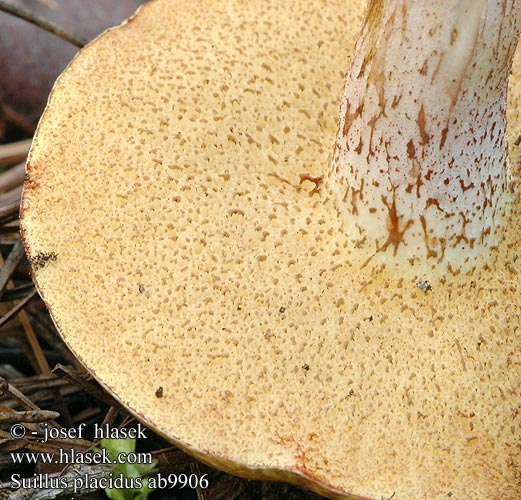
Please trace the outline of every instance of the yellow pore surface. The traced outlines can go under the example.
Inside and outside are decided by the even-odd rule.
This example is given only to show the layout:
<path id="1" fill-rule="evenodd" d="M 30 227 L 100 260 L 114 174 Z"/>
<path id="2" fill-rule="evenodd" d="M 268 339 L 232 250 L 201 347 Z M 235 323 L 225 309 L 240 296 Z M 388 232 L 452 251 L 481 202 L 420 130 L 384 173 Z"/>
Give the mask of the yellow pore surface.
<path id="1" fill-rule="evenodd" d="M 399 266 L 356 266 L 331 202 L 319 194 L 309 194 L 316 185 L 300 175 L 322 176 L 333 149 L 343 77 L 363 14 L 363 2 L 318 1 L 157 1 L 147 5 L 128 24 L 107 33 L 81 52 L 57 83 L 38 131 L 30 157 L 23 204 L 23 232 L 36 280 L 63 338 L 88 369 L 131 411 L 165 436 L 217 465 L 245 474 L 284 478 L 366 498 L 425 499 L 510 499 L 519 498 L 521 457 L 521 304 L 519 298 L 519 204 L 514 207 L 504 241 L 487 266 L 472 275 L 402 277 Z M 514 86 L 511 92 L 511 143 L 517 138 L 519 94 Z M 416 284 L 427 280 L 432 289 Z"/>

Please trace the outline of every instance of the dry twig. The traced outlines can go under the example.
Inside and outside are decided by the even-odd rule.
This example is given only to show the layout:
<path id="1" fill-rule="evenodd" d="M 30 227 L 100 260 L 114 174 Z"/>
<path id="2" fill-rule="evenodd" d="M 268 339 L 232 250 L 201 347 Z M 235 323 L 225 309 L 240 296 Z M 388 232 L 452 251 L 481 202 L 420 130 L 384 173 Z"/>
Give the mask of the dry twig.
<path id="1" fill-rule="evenodd" d="M 0 412 L 0 423 L 36 423 L 48 421 L 58 418 L 60 415 L 58 412 L 45 410 L 32 410 L 28 411 L 19 411 L 5 412 L 7 411 Z"/>
<path id="2" fill-rule="evenodd" d="M 36 294 L 36 290 L 35 289 L 8 312 L 0 318 L 0 327 L 1 327 L 19 313 L 23 308 Z"/>
<path id="3" fill-rule="evenodd" d="M 1 145 L 0 146 L 0 167 L 4 167 L 7 166 L 24 161 L 27 156 L 32 140 L 28 139 L 17 142 Z M 4 0 L 0 0 L 0 10 L 1 8 L 1 2 Z M 14 172 L 13 176 L 17 175 Z"/>
<path id="4" fill-rule="evenodd" d="M 8 285 L 10 279 L 14 271 L 22 259 L 24 255 L 24 247 L 22 241 L 19 239 L 15 244 L 12 249 L 9 255 L 4 264 L 0 270 L 0 298 Z"/>
<path id="5" fill-rule="evenodd" d="M 65 474 L 50 474 L 46 477 L 49 485 L 53 480 L 56 485 L 60 482 L 66 484 L 64 488 L 59 487 L 39 488 L 26 488 L 13 491 L 11 488 L 11 483 L 0 483 L 0 499 L 19 500 L 49 500 L 59 498 L 65 498 L 65 495 L 69 495 L 73 494 L 78 495 L 96 491 L 97 488 L 93 488 L 86 484 L 79 488 L 75 488 L 76 484 L 83 483 L 98 484 L 102 478 L 108 479 L 111 475 L 111 465 L 77 465 L 69 468 Z M 81 481 L 88 476 L 89 481 Z"/>
<path id="6" fill-rule="evenodd" d="M 76 46 L 80 48 L 86 45 L 87 40 L 79 36 L 69 32 L 57 25 L 35 14 L 29 10 L 13 4 L 6 0 L 0 0 L 0 10 L 25 20 L 45 30 L 58 36 Z"/>

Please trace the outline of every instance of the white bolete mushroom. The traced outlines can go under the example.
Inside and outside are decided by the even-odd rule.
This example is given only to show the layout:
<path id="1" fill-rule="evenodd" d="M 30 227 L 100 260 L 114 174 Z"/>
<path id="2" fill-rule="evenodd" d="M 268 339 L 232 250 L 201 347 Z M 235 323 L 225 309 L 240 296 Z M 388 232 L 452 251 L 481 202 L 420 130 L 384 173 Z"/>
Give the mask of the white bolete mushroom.
<path id="1" fill-rule="evenodd" d="M 514 57 L 521 19 L 521 3 L 510 0 L 371 0 L 364 23 L 365 1 L 307 0 L 193 1 L 157 0 L 146 4 L 131 21 L 103 35 L 83 50 L 56 83 L 30 152 L 22 209 L 23 234 L 35 280 L 63 338 L 86 367 L 131 412 L 173 442 L 206 462 L 241 475 L 287 480 L 301 484 L 334 498 L 414 500 L 439 499 L 521 499 L 521 386 L 520 211 L 516 141 L 519 129 L 521 59 Z M 507 106 L 507 80 L 514 59 Z M 349 65 L 343 94 L 343 74 Z"/>

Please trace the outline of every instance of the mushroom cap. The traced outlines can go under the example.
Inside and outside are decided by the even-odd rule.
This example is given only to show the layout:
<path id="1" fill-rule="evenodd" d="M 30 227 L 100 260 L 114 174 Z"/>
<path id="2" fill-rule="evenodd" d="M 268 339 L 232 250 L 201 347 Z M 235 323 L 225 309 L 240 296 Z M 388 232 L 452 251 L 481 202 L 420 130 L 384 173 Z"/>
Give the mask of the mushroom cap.
<path id="1" fill-rule="evenodd" d="M 474 273 L 412 279 L 407 268 L 355 264 L 332 203 L 313 189 L 326 169 L 334 141 L 343 78 L 366 3 L 316 0 L 187 1 L 157 0 L 143 6 L 132 20 L 98 38 L 78 55 L 57 82 L 39 126 L 28 161 L 22 211 L 22 230 L 35 281 L 61 335 L 81 362 L 133 415 L 203 461 L 243 476 L 293 481 L 335 498 L 365 499 L 520 498 L 521 492 L 521 309 L 519 248 L 520 204 L 514 203 L 501 245 L 485 266 Z M 509 133 L 514 140 L 518 133 L 520 60 L 517 56 L 510 92 Z"/>

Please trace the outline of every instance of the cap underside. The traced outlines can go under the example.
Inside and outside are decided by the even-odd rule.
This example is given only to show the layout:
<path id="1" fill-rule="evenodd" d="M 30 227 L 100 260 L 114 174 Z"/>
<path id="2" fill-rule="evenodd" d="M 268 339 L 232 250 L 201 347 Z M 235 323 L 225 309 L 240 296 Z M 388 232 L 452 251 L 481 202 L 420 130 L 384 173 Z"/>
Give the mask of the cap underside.
<path id="1" fill-rule="evenodd" d="M 521 216 L 517 203 L 497 257 L 473 276 L 401 278 L 399 270 L 353 264 L 332 203 L 312 191 L 316 183 L 306 179 L 324 174 L 334 141 L 343 78 L 366 2 L 314 1 L 157 1 L 147 4 L 131 22 L 98 38 L 75 59 L 55 87 L 32 148 L 24 194 L 22 221 L 24 237 L 38 287 L 63 338 L 82 362 L 123 404 L 162 434 L 216 463 L 238 463 L 235 473 L 264 468 L 291 471 L 327 487 L 362 497 L 405 499 L 519 498 L 521 494 L 521 308 L 517 254 Z M 509 134 L 516 139 L 519 92 L 512 84 Z"/>

